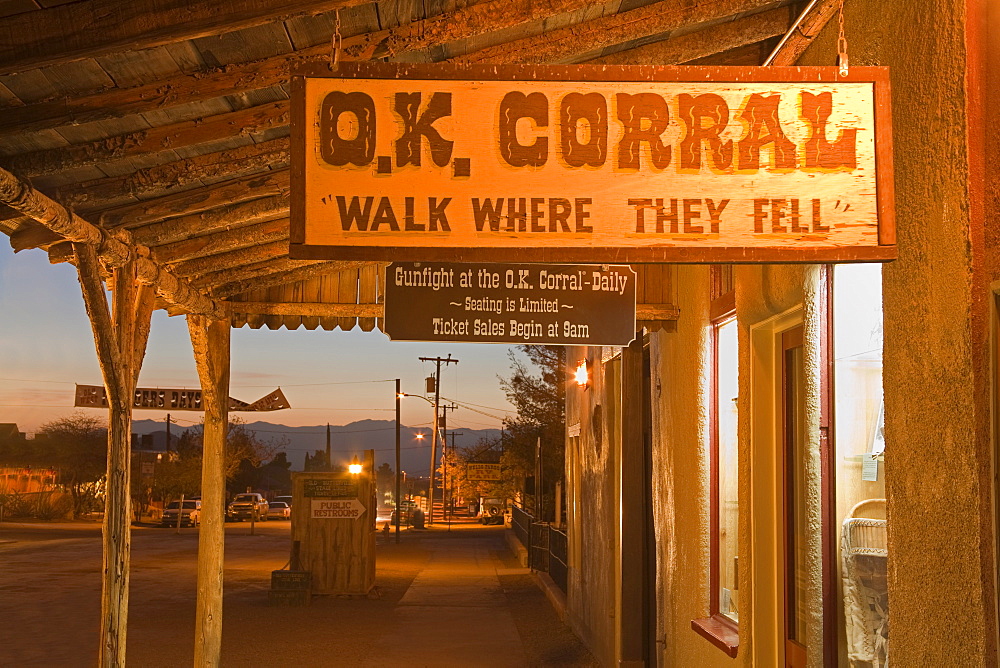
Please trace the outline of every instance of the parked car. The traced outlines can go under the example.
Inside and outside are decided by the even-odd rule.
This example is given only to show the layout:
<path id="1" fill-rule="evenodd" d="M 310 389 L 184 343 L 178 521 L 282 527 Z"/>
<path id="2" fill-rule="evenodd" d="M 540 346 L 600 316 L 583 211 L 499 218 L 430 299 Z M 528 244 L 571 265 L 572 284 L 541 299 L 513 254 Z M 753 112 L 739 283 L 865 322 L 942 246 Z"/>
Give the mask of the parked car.
<path id="1" fill-rule="evenodd" d="M 411 522 L 412 515 L 417 506 L 415 502 L 410 500 L 403 500 L 399 506 L 399 513 L 397 513 L 397 509 L 393 509 L 390 514 L 390 523 L 394 526 L 401 523 L 401 526 L 408 526 Z M 397 520 L 397 516 L 402 519 Z"/>
<path id="2" fill-rule="evenodd" d="M 286 503 L 290 509 L 292 506 L 292 496 L 288 495 L 282 495 L 280 496 L 275 496 L 272 501 L 277 501 Z"/>
<path id="3" fill-rule="evenodd" d="M 504 524 L 505 518 L 505 504 L 500 498 L 483 498 L 481 504 L 479 518 L 481 523 L 485 525 L 494 524 Z"/>
<path id="4" fill-rule="evenodd" d="M 178 510 L 181 514 L 181 525 L 194 526 L 200 524 L 201 501 L 196 499 L 187 499 L 183 501 L 183 508 L 179 508 L 181 503 L 179 500 L 171 501 L 165 508 L 161 517 L 161 526 L 176 526 L 178 519 Z"/>
<path id="5" fill-rule="evenodd" d="M 268 516 L 269 505 L 266 499 L 259 493 L 243 493 L 237 495 L 227 507 L 227 518 L 235 521 L 248 520 L 265 521 Z"/>
<path id="6" fill-rule="evenodd" d="M 275 519 L 290 520 L 290 507 L 286 502 L 280 501 L 273 501 L 269 503 L 269 508 L 267 514 L 267 519 Z"/>

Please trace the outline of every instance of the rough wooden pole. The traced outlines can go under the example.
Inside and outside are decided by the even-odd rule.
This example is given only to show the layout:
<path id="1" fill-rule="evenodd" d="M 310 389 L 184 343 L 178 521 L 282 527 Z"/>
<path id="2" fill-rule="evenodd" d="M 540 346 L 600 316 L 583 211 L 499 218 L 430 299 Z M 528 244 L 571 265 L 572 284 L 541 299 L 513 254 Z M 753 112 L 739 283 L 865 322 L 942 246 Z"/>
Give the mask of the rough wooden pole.
<path id="1" fill-rule="evenodd" d="M 230 325 L 229 321 L 211 320 L 199 315 L 188 315 L 188 324 L 195 359 L 202 388 L 204 415 L 202 481 L 202 509 L 198 556 L 195 655 L 194 665 L 198 667 L 216 667 L 220 665 L 221 655 L 224 554 L 224 521 L 225 483 L 224 460 L 228 423 L 228 404 L 230 369 Z"/>
<path id="2" fill-rule="evenodd" d="M 130 452 L 132 397 L 149 333 L 149 323 L 153 302 L 153 290 L 138 285 L 135 262 L 127 262 L 113 271 L 113 310 L 109 310 L 99 267 L 97 251 L 91 244 L 74 244 L 83 296 L 92 327 L 109 403 L 108 458 L 105 509 L 103 528 L 103 557 L 100 664 L 104 668 L 125 666 L 130 560 Z"/>

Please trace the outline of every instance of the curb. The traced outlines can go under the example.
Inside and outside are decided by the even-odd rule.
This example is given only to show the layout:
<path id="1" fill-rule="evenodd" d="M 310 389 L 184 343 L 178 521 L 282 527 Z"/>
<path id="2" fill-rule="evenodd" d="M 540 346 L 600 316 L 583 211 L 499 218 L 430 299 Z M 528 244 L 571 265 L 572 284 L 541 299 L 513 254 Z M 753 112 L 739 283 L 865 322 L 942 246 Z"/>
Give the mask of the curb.
<path id="1" fill-rule="evenodd" d="M 565 593 L 559 588 L 547 573 L 540 571 L 532 571 L 533 578 L 538 586 L 545 594 L 562 622 L 566 623 L 567 619 L 567 601 Z"/>
<path id="2" fill-rule="evenodd" d="M 522 568 L 528 568 L 528 553 L 526 548 L 521 543 L 512 529 L 505 529 L 504 533 L 506 541 L 509 547 Z"/>

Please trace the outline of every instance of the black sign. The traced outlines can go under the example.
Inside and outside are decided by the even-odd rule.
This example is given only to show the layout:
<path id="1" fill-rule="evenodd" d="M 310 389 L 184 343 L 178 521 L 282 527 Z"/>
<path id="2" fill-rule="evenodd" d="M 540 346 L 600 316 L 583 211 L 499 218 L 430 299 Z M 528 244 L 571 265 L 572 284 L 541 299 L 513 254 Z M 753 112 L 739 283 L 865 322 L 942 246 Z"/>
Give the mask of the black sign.
<path id="1" fill-rule="evenodd" d="M 393 340 L 547 344 L 591 346 L 595 345 L 626 346 L 633 340 L 635 332 L 635 272 L 627 265 L 567 265 L 444 263 L 390 263 L 386 276 L 384 332 Z"/>
<path id="2" fill-rule="evenodd" d="M 350 498 L 358 496 L 358 486 L 356 481 L 345 479 L 305 479 L 303 482 L 303 497 L 332 498 Z"/>

